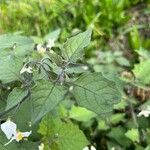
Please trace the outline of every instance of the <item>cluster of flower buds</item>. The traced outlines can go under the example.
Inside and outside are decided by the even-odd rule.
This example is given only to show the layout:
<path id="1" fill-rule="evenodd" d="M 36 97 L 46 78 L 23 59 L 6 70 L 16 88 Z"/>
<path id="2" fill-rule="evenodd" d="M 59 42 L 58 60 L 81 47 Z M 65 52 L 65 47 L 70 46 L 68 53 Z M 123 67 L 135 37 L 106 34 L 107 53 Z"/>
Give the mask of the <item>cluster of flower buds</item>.
<path id="1" fill-rule="evenodd" d="M 39 54 L 44 55 L 45 52 L 51 50 L 51 48 L 55 46 L 55 39 L 49 39 L 47 43 L 43 45 L 41 44 L 37 44 L 35 47 L 35 49 Z"/>

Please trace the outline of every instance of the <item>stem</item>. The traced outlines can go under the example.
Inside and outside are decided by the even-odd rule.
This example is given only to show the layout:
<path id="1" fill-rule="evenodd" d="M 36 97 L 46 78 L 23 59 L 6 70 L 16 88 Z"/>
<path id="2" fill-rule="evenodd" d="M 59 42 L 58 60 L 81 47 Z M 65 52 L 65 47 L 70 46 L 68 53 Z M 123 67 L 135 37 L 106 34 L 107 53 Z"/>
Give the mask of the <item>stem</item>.
<path id="1" fill-rule="evenodd" d="M 134 123 L 134 124 L 136 127 L 137 128 L 138 128 L 138 124 L 136 115 L 134 111 L 134 109 L 132 104 L 128 99 L 128 103 L 130 108 L 132 119 Z"/>

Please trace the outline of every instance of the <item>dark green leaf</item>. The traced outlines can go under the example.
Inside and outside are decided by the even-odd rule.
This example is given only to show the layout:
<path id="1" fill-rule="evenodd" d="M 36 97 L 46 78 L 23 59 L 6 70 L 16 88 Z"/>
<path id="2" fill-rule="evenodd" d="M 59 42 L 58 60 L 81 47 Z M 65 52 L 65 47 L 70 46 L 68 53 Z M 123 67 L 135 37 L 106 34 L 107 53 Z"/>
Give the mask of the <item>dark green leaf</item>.
<path id="1" fill-rule="evenodd" d="M 13 90 L 9 95 L 7 99 L 7 103 L 6 110 L 8 110 L 13 107 L 20 103 L 24 97 L 28 94 L 28 91 L 24 90 L 20 88 L 16 88 L 18 87 L 14 88 Z"/>
<path id="2" fill-rule="evenodd" d="M 91 38 L 91 34 L 92 32 L 90 28 L 89 30 L 88 30 L 73 37 L 69 38 L 63 46 L 63 50 L 62 52 L 63 56 L 66 60 L 66 61 L 70 62 L 74 62 L 80 58 L 81 58 L 81 57 L 83 54 L 83 49 L 89 45 Z"/>
<path id="3" fill-rule="evenodd" d="M 1 58 L 0 63 L 0 80 L 4 83 L 6 83 L 17 80 L 21 80 L 20 73 L 21 68 L 23 67 L 22 62 L 22 60 L 17 57 L 11 55 L 6 57 Z"/>
<path id="4" fill-rule="evenodd" d="M 47 113 L 56 107 L 61 100 L 63 99 L 64 95 L 64 90 L 60 87 L 51 83 L 52 82 L 42 80 L 40 81 L 38 81 L 36 85 L 33 89 L 31 95 L 32 105 L 33 109 L 32 116 L 32 122 L 34 122 L 34 123 L 40 119 Z"/>
<path id="5" fill-rule="evenodd" d="M 89 73 L 85 74 L 84 74 L 79 77 L 74 84 L 74 86 L 73 93 L 79 105 L 80 106 L 84 107 L 98 114 L 103 114 L 109 112 L 113 110 L 113 104 L 115 104 L 119 102 L 121 98 L 120 94 L 114 82 L 107 79 L 100 73 Z"/>

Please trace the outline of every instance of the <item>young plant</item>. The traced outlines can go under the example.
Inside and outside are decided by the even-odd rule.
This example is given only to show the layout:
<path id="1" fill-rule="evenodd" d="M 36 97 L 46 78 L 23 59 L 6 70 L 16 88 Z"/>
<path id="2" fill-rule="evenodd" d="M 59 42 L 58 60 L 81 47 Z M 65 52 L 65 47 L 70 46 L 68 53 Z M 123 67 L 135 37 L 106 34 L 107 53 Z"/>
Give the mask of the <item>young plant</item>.
<path id="1" fill-rule="evenodd" d="M 59 36 L 60 30 L 57 30 L 44 37 L 44 42 L 36 45 L 32 39 L 18 35 L 0 35 L 0 81 L 1 81 L 0 85 L 2 98 L 0 102 L 2 107 L 1 108 L 0 118 L 4 121 L 8 118 L 10 118 L 19 124 L 19 129 L 23 130 L 29 128 L 34 131 L 32 133 L 30 142 L 23 142 L 20 146 L 24 147 L 24 143 L 33 145 L 37 131 L 34 127 L 40 123 L 39 133 L 43 135 L 42 141 L 43 141 L 46 149 L 51 149 L 66 150 L 73 150 L 82 149 L 88 145 L 89 143 L 84 135 L 79 128 L 68 119 L 62 119 L 61 111 L 61 106 L 62 102 L 71 102 L 75 105 L 85 108 L 99 115 L 105 115 L 113 110 L 113 105 L 119 102 L 121 98 L 121 96 L 115 83 L 107 78 L 100 72 L 90 72 L 84 64 L 79 64 L 83 58 L 84 52 L 84 48 L 88 46 L 90 42 L 92 32 L 90 28 L 86 31 L 78 34 L 70 38 L 63 44 L 59 44 L 56 42 Z M 5 137 L 1 136 L 1 141 L 4 141 Z"/>

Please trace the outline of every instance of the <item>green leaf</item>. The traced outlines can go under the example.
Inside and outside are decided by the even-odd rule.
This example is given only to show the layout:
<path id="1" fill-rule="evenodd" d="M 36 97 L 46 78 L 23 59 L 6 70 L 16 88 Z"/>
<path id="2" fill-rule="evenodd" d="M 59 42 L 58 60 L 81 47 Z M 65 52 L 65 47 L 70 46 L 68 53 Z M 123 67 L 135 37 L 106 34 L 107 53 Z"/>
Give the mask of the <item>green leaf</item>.
<path id="1" fill-rule="evenodd" d="M 40 119 L 47 113 L 56 107 L 61 100 L 63 100 L 65 91 L 62 88 L 62 87 L 55 85 L 48 81 L 41 80 L 37 82 L 35 87 L 32 90 L 31 96 L 32 102 L 33 112 L 32 113 L 32 122 L 34 123 Z"/>
<path id="2" fill-rule="evenodd" d="M 148 60 L 150 59 L 146 60 L 142 62 L 141 62 L 138 64 L 136 64 L 133 70 L 133 72 L 136 78 L 142 82 L 146 84 L 150 84 L 150 66 L 149 68 L 150 64 L 150 60 Z"/>
<path id="3" fill-rule="evenodd" d="M 13 44 L 16 44 L 16 46 L 21 46 L 31 44 L 33 43 L 33 40 L 29 38 L 22 36 L 18 35 L 6 34 L 4 35 L 0 35 L 0 49 L 11 48 L 15 45 Z"/>
<path id="4" fill-rule="evenodd" d="M 132 49 L 140 49 L 141 43 L 140 36 L 137 28 L 134 24 L 133 29 L 130 34 L 130 38 L 129 41 L 131 45 Z"/>
<path id="5" fill-rule="evenodd" d="M 116 113 L 118 114 L 113 114 L 110 119 L 110 120 L 112 124 L 116 124 L 120 122 L 120 121 L 124 121 L 125 114 L 121 113 Z"/>
<path id="6" fill-rule="evenodd" d="M 72 67 L 68 67 L 66 70 L 66 73 L 69 74 L 76 73 L 74 74 L 79 74 L 89 71 L 87 66 L 70 66 Z"/>
<path id="7" fill-rule="evenodd" d="M 54 39 L 55 41 L 59 38 L 60 32 L 62 30 L 58 29 L 56 30 L 55 30 L 52 32 L 51 32 L 44 37 L 44 40 L 48 42 L 49 39 Z"/>
<path id="8" fill-rule="evenodd" d="M 82 150 L 88 143 L 88 142 L 82 131 L 75 125 L 70 122 L 69 123 L 65 123 L 61 122 L 58 118 L 52 119 L 53 118 L 47 115 L 42 121 L 40 125 L 39 134 L 40 132 L 43 136 L 44 134 L 44 139 L 46 138 L 48 141 L 52 143 L 50 146 L 51 149 L 54 150 Z"/>
<path id="9" fill-rule="evenodd" d="M 116 62 L 122 66 L 124 66 L 129 67 L 130 65 L 130 64 L 129 60 L 124 57 L 117 57 L 116 60 Z"/>
<path id="10" fill-rule="evenodd" d="M 32 128 L 35 126 L 28 126 L 31 125 L 31 113 L 32 115 L 31 106 L 31 100 L 29 98 L 25 100 L 25 101 L 18 105 L 18 107 L 17 107 L 11 111 L 7 114 L 8 118 L 9 116 L 13 116 L 13 120 L 17 125 L 18 129 L 21 131 L 28 131 L 32 130 L 34 132 Z"/>
<path id="11" fill-rule="evenodd" d="M 65 122 L 57 132 L 58 134 L 58 138 L 59 140 L 57 142 L 59 149 L 60 150 L 72 150 L 83 149 L 88 143 L 88 142 L 83 133 L 79 129 L 77 126 L 72 124 L 73 123 L 65 124 Z"/>
<path id="12" fill-rule="evenodd" d="M 128 104 L 127 103 L 124 99 L 119 102 L 119 103 L 114 105 L 114 109 L 117 110 L 121 110 L 126 108 Z"/>
<path id="13" fill-rule="evenodd" d="M 116 127 L 112 128 L 110 132 L 108 133 L 108 137 L 112 139 L 113 140 L 114 140 L 121 145 L 122 145 L 123 149 L 127 149 L 124 147 L 128 147 L 131 143 L 131 142 L 125 135 L 126 130 L 122 127 L 120 126 L 119 125 L 116 129 Z"/>
<path id="14" fill-rule="evenodd" d="M 16 47 L 13 52 L 14 52 L 16 56 L 21 57 L 23 57 L 30 54 L 32 52 L 34 48 L 34 43 L 31 43 L 26 45 L 20 46 L 16 46 Z"/>
<path id="15" fill-rule="evenodd" d="M 113 110 L 113 105 L 119 102 L 121 98 L 121 96 L 114 82 L 109 80 L 106 78 L 100 73 L 89 73 L 81 75 L 73 84 L 74 86 L 73 90 L 73 93 L 76 99 L 79 106 L 84 107 L 98 114 L 104 114 L 109 112 Z"/>
<path id="16" fill-rule="evenodd" d="M 90 111 L 85 108 L 73 106 L 69 113 L 69 117 L 78 121 L 82 121 L 84 122 L 91 121 L 89 120 L 97 116 L 96 114 Z"/>
<path id="17" fill-rule="evenodd" d="M 14 88 L 12 92 L 8 95 L 7 102 L 6 110 L 8 110 L 13 107 L 20 103 L 22 100 L 28 93 L 26 90 L 16 87 L 17 88 Z"/>
<path id="18" fill-rule="evenodd" d="M 109 128 L 108 124 L 103 120 L 101 118 L 98 122 L 98 129 L 101 130 L 108 130 Z"/>
<path id="19" fill-rule="evenodd" d="M 131 142 L 139 142 L 139 133 L 138 129 L 136 129 L 132 128 L 132 129 L 127 131 L 125 134 L 125 136 L 129 138 L 131 140 L 133 141 Z"/>
<path id="20" fill-rule="evenodd" d="M 17 57 L 16 57 L 12 55 L 9 56 L 0 58 L 0 80 L 4 83 L 6 83 L 11 82 L 17 80 L 21 80 L 20 73 L 21 68 L 23 67 L 22 62 L 22 60 Z"/>
<path id="21" fill-rule="evenodd" d="M 63 60 L 61 56 L 54 52 L 52 53 L 47 53 L 50 58 L 52 61 L 53 62 L 58 66 L 62 66 L 63 62 Z"/>
<path id="22" fill-rule="evenodd" d="M 78 60 L 83 54 L 83 49 L 89 45 L 91 38 L 92 30 L 90 29 L 86 31 L 75 36 L 70 38 L 65 42 L 63 46 L 63 50 L 62 52 L 63 56 L 66 60 L 66 61 L 70 62 L 74 62 Z"/>

